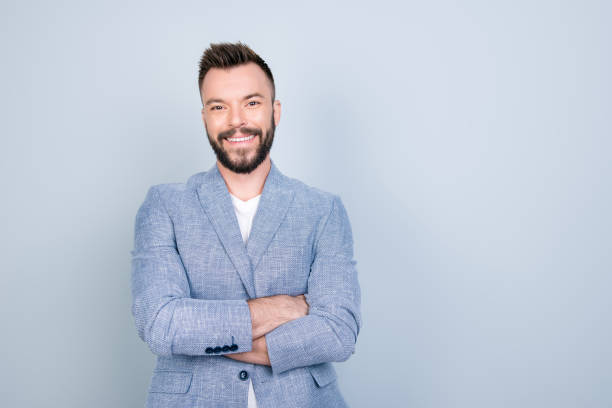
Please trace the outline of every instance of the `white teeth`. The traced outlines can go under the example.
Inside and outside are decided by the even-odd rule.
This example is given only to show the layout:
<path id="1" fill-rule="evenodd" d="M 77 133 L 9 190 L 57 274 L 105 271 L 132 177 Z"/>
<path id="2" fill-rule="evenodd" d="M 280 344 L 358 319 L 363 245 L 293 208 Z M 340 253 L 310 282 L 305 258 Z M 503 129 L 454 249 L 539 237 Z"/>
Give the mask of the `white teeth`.
<path id="1" fill-rule="evenodd" d="M 238 142 L 250 140 L 255 137 L 255 135 L 251 135 L 249 136 L 238 138 L 228 138 L 227 140 L 231 141 L 232 142 Z"/>

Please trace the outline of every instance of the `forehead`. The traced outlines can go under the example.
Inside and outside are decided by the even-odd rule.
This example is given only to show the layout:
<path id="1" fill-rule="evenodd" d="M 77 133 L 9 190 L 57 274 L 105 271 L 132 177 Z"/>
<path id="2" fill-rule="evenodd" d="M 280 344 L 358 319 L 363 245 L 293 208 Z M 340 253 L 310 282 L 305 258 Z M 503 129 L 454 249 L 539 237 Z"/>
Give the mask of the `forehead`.
<path id="1" fill-rule="evenodd" d="M 212 98 L 219 98 L 225 100 L 237 98 L 241 98 L 248 94 L 257 93 L 271 97 L 271 83 L 262 69 L 255 63 L 249 62 L 249 63 L 225 69 L 217 68 L 211 68 L 206 74 L 202 83 L 202 95 L 204 100 Z"/>

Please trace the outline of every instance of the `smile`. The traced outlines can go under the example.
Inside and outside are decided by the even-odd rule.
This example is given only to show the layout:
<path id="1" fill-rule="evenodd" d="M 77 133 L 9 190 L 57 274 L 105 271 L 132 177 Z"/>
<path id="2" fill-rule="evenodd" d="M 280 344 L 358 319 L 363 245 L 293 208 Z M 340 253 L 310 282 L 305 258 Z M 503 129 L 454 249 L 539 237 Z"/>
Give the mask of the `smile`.
<path id="1" fill-rule="evenodd" d="M 233 143 L 244 142 L 252 140 L 255 136 L 256 135 L 249 135 L 249 136 L 234 138 L 229 138 L 225 139 Z"/>

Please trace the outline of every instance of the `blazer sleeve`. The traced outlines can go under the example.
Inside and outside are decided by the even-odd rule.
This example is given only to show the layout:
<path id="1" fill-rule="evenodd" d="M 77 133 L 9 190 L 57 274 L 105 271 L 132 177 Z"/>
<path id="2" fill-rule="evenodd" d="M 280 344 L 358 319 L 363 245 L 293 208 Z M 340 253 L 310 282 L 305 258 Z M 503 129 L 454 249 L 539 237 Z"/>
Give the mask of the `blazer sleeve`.
<path id="1" fill-rule="evenodd" d="M 250 311 L 246 300 L 208 300 L 191 298 L 188 278 L 176 245 L 173 223 L 166 210 L 159 190 L 160 186 L 153 186 L 149 190 L 136 215 L 134 249 L 132 253 L 131 287 L 133 300 L 132 305 L 132 312 L 139 337 L 146 343 L 155 355 L 168 356 L 175 354 L 192 355 L 216 355 L 248 351 L 252 350 L 252 332 Z"/>
<path id="2" fill-rule="evenodd" d="M 351 228 L 346 211 L 339 197 L 334 196 L 330 212 L 315 245 L 314 259 L 308 281 L 308 292 L 305 296 L 310 309 L 307 316 L 293 320 L 278 327 L 265 335 L 269 357 L 273 373 L 277 374 L 293 368 L 334 361 L 346 361 L 354 352 L 356 340 L 361 326 L 361 316 L 360 312 L 361 294 L 357 276 L 356 263 L 353 257 L 353 244 Z"/>

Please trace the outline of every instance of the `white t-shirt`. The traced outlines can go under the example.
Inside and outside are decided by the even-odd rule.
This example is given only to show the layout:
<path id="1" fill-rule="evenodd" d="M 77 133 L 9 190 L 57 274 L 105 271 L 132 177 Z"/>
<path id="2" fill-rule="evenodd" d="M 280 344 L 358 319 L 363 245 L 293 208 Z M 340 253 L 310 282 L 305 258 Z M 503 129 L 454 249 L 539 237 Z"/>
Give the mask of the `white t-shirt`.
<path id="1" fill-rule="evenodd" d="M 256 212 L 261 194 L 246 201 L 241 200 L 230 193 L 231 198 L 233 203 L 235 212 L 239 225 L 243 240 L 246 244 L 250 233 L 254 216 Z M 248 406 L 248 408 L 257 408 L 257 405 L 251 380 L 249 377 Z"/>

